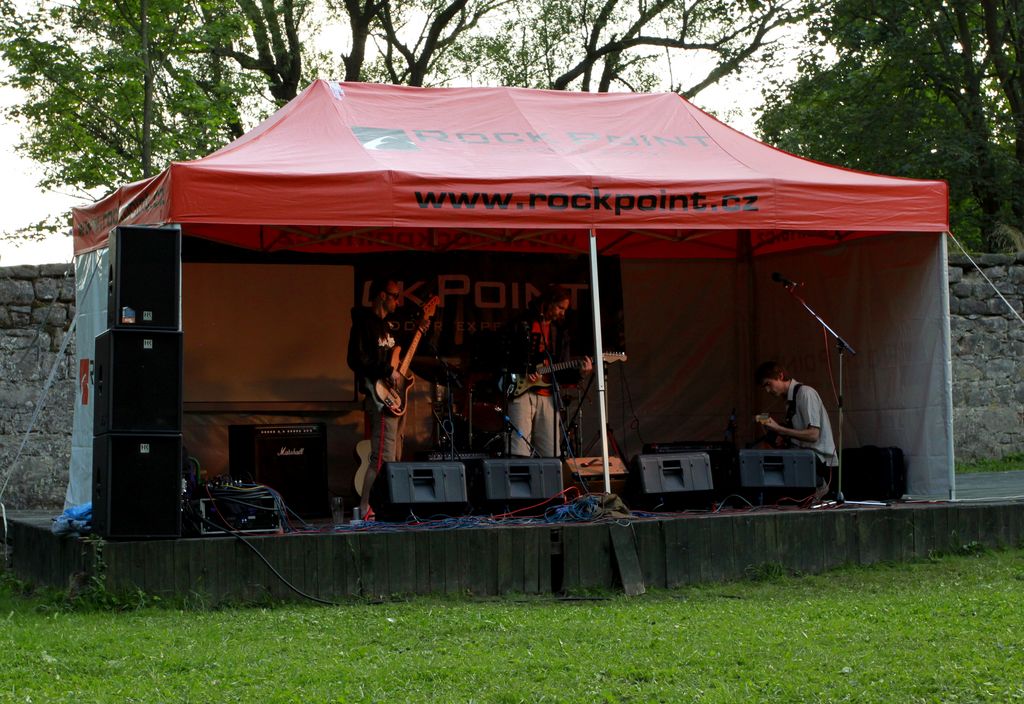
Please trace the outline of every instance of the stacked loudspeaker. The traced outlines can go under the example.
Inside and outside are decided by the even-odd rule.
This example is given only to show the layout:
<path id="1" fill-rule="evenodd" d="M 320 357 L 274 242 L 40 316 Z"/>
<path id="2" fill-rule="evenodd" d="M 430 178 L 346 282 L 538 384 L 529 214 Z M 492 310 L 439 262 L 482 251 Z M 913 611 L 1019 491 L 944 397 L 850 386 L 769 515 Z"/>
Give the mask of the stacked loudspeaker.
<path id="1" fill-rule="evenodd" d="M 96 337 L 94 373 L 95 396 L 93 456 L 93 531 L 104 538 L 140 538 L 179 537 L 181 533 L 182 466 L 182 372 L 183 338 L 180 325 L 181 237 L 178 227 L 120 227 L 111 235 L 109 247 L 108 329 Z"/>

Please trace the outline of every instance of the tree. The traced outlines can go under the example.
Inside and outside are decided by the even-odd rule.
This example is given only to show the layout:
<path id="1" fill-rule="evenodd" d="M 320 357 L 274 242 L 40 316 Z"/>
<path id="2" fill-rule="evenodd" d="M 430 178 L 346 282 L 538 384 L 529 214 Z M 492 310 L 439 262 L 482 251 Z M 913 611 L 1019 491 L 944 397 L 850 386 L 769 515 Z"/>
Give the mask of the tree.
<path id="1" fill-rule="evenodd" d="M 378 19 L 378 35 L 382 49 L 378 70 L 392 83 L 422 87 L 430 77 L 445 83 L 458 68 L 452 67 L 450 60 L 455 56 L 455 48 L 462 37 L 475 30 L 483 19 L 510 4 L 510 0 L 407 0 L 396 2 L 383 2 Z M 418 24 L 420 29 L 410 30 Z"/>
<path id="2" fill-rule="evenodd" d="M 797 0 L 773 0 L 738 3 L 719 0 L 533 0 L 516 4 L 514 9 L 491 36 L 481 37 L 465 51 L 467 63 L 480 78 L 505 84 L 547 88 L 607 91 L 615 87 L 641 91 L 665 84 L 664 76 L 678 63 L 689 77 L 686 84 L 673 82 L 670 89 L 690 97 L 752 62 L 772 62 L 777 31 L 800 20 L 805 12 Z"/>
<path id="3" fill-rule="evenodd" d="M 351 43 L 339 56 L 346 80 L 379 80 L 410 85 L 447 84 L 465 78 L 479 83 L 590 90 L 671 88 L 690 95 L 751 63 L 771 61 L 775 32 L 800 18 L 799 0 L 523 0 L 321 0 L 249 0 L 81 0 L 76 4 L 45 0 L 33 11 L 20 12 L 17 0 L 0 0 L 0 55 L 12 68 L 0 81 L 23 89 L 28 99 L 6 113 L 27 126 L 19 151 L 44 166 L 43 187 L 66 186 L 87 190 L 135 180 L 159 171 L 171 160 L 202 157 L 243 132 L 243 122 L 258 116 L 267 93 L 279 105 L 295 97 L 300 87 L 324 66 L 322 58 L 310 53 L 307 41 L 324 9 L 348 23 Z M 686 83 L 663 79 L 685 64 Z M 708 58 L 698 71 L 689 59 L 698 53 Z"/>
<path id="4" fill-rule="evenodd" d="M 351 35 L 351 48 L 348 54 L 343 55 L 344 77 L 346 81 L 359 81 L 363 79 L 363 67 L 366 61 L 367 43 L 369 39 L 371 30 L 388 0 L 328 0 L 328 4 L 336 14 L 347 16 Z"/>
<path id="5" fill-rule="evenodd" d="M 1020 109 L 1021 75 L 1015 59 L 1021 39 L 1015 30 L 1020 17 L 1018 0 L 976 3 L 965 0 L 931 0 L 913 4 L 902 0 L 831 0 L 812 18 L 805 52 L 796 79 L 776 85 L 766 93 L 766 108 L 758 124 L 763 138 L 784 149 L 816 159 L 860 169 L 910 177 L 946 179 L 949 183 L 953 226 L 973 244 L 991 250 L 1003 248 L 1024 223 L 1021 186 L 1024 175 L 1024 132 Z"/>
<path id="6" fill-rule="evenodd" d="M 295 97 L 303 80 L 303 41 L 299 35 L 312 4 L 309 0 L 282 0 L 277 3 L 272 1 L 234 0 L 236 6 L 245 22 L 247 32 L 243 34 L 221 37 L 228 41 L 213 45 L 212 50 L 216 56 L 230 57 L 244 70 L 261 73 L 266 80 L 267 88 L 278 105 L 283 105 Z"/>
<path id="7" fill-rule="evenodd" d="M 232 34 L 242 30 L 225 8 L 206 5 L 207 20 L 200 19 L 198 7 L 187 0 L 83 0 L 76 4 L 44 4 L 29 13 L 19 13 L 11 0 L 0 5 L 0 42 L 3 58 L 12 68 L 5 82 L 24 91 L 25 101 L 6 110 L 7 118 L 24 121 L 28 130 L 18 149 L 43 166 L 42 187 L 69 186 L 86 191 L 152 175 L 172 159 L 187 159 L 204 155 L 242 132 L 238 104 L 253 86 L 210 52 L 213 33 Z"/>

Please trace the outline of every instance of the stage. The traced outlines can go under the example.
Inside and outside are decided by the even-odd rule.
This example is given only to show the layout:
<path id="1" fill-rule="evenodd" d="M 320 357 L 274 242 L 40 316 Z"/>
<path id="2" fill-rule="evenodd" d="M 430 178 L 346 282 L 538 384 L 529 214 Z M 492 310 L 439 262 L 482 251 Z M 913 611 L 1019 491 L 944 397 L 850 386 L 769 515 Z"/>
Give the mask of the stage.
<path id="1" fill-rule="evenodd" d="M 8 564 L 18 578 L 63 589 L 86 575 L 99 574 L 111 592 L 143 591 L 166 598 L 191 597 L 209 605 L 304 599 L 296 590 L 320 600 L 331 601 L 423 594 L 470 594 L 475 596 L 567 594 L 578 595 L 593 590 L 623 591 L 628 594 L 705 582 L 736 580 L 758 575 L 765 566 L 778 566 L 792 573 L 819 573 L 845 564 L 866 565 L 924 558 L 931 554 L 987 547 L 1019 545 L 1024 538 L 1024 471 L 967 477 L 970 497 L 953 502 L 895 502 L 887 505 L 827 504 L 808 508 L 771 507 L 656 514 L 591 521 L 466 517 L 415 524 L 385 523 L 320 527 L 314 532 L 243 535 L 245 542 L 229 535 L 174 539 L 109 541 L 55 536 L 50 531 L 52 514 L 38 511 L 10 512 L 7 517 Z M 296 588 L 288 587 L 269 566 Z"/>

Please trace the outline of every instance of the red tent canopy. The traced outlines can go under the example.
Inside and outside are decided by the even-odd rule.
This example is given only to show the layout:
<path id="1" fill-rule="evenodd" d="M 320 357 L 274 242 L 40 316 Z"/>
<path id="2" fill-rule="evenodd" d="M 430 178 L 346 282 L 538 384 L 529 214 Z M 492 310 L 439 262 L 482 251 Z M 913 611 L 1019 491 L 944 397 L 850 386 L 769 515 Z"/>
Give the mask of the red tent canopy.
<path id="1" fill-rule="evenodd" d="M 110 229 L 119 224 L 181 224 L 184 233 L 251 249 L 349 253 L 405 248 L 432 251 L 459 249 L 587 252 L 589 229 L 597 229 L 601 253 L 635 257 L 733 257 L 742 251 L 759 255 L 895 232 L 941 232 L 949 228 L 946 183 L 878 176 L 820 164 L 779 151 L 731 129 L 674 94 L 596 94 L 505 88 L 419 88 L 319 81 L 246 135 L 203 159 L 174 163 L 158 176 L 123 187 L 95 205 L 73 211 L 76 254 L 104 245 Z"/>

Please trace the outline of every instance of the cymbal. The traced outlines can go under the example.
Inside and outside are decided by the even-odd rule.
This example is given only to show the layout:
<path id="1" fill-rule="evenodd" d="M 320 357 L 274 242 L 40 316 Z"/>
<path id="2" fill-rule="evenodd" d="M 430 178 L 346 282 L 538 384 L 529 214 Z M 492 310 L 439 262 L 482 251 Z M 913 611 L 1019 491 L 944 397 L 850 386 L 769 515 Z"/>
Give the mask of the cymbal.
<path id="1" fill-rule="evenodd" d="M 461 383 L 463 373 L 457 363 L 450 363 L 436 357 L 413 357 L 410 363 L 410 368 L 419 378 L 439 384 L 445 384 L 449 383 L 449 377 L 457 383 Z"/>

